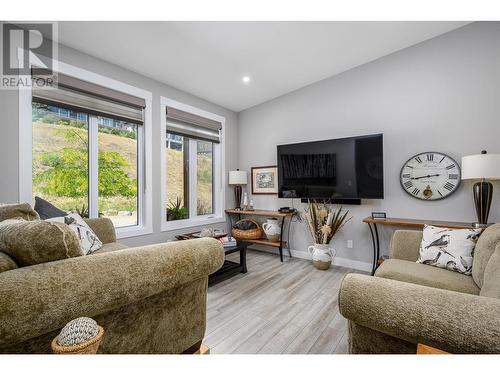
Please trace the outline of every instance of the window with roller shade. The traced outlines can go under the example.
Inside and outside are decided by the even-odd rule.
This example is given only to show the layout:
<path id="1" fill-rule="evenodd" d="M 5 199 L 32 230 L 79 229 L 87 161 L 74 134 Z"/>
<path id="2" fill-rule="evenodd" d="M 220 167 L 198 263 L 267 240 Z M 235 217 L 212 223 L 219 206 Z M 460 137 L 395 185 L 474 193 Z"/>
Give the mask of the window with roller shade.
<path id="1" fill-rule="evenodd" d="M 33 196 L 40 196 L 66 211 L 78 212 L 87 217 L 109 217 L 117 228 L 140 225 L 143 196 L 143 131 L 145 100 L 136 97 L 59 73 L 58 85 L 51 89 L 38 90 L 34 88 L 32 94 L 33 174 L 32 189 Z"/>
<path id="2" fill-rule="evenodd" d="M 205 218 L 210 218 L 216 215 L 217 208 L 221 204 L 219 196 L 216 192 L 217 178 L 221 173 L 220 152 L 221 132 L 222 126 L 220 122 L 172 107 L 166 106 L 165 110 L 166 122 L 165 166 L 166 170 L 164 183 L 165 199 L 165 216 L 167 221 L 171 222 L 175 221 Z"/>

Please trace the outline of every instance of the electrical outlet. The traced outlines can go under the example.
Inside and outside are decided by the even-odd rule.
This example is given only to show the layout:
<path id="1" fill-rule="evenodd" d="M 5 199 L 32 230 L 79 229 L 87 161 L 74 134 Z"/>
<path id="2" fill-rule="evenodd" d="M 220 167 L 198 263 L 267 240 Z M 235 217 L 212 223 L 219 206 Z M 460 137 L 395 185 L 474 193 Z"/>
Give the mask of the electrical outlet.
<path id="1" fill-rule="evenodd" d="M 353 247 L 353 240 L 347 240 L 347 248 L 352 249 Z"/>

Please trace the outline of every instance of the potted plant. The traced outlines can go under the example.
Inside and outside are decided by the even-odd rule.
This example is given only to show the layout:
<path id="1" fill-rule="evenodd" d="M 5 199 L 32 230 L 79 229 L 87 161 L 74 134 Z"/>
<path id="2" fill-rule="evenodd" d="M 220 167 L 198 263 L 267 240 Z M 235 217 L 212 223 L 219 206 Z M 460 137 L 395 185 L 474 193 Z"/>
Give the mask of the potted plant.
<path id="1" fill-rule="evenodd" d="M 348 217 L 349 211 L 345 210 L 341 207 L 334 207 L 328 203 L 317 203 L 309 200 L 303 217 L 307 224 L 310 233 L 315 244 L 308 247 L 308 251 L 312 258 L 314 266 L 319 269 L 324 270 L 329 268 L 336 253 L 335 250 L 330 248 L 330 243 L 334 237 L 340 230 L 352 217 Z"/>

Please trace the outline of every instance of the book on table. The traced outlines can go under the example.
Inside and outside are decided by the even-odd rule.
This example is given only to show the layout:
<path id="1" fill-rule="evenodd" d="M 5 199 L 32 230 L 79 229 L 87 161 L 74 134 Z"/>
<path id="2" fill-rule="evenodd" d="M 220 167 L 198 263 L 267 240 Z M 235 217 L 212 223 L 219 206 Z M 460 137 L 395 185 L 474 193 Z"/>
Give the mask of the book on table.
<path id="1" fill-rule="evenodd" d="M 224 236 L 226 237 L 219 238 L 219 240 L 223 245 L 225 247 L 229 247 L 236 246 L 237 244 L 237 242 L 235 238 L 230 236 Z"/>

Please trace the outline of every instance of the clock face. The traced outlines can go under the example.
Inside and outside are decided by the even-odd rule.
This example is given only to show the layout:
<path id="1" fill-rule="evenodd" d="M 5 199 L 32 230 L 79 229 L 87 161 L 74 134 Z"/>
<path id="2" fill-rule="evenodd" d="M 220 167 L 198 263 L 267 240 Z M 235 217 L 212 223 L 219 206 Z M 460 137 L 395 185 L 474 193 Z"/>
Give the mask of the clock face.
<path id="1" fill-rule="evenodd" d="M 423 200 L 439 200 L 447 197 L 457 190 L 461 180 L 460 168 L 457 162 L 447 155 L 437 152 L 425 152 L 414 156 L 407 161 L 402 167 L 400 177 L 401 184 L 404 190 L 413 197 Z"/>

